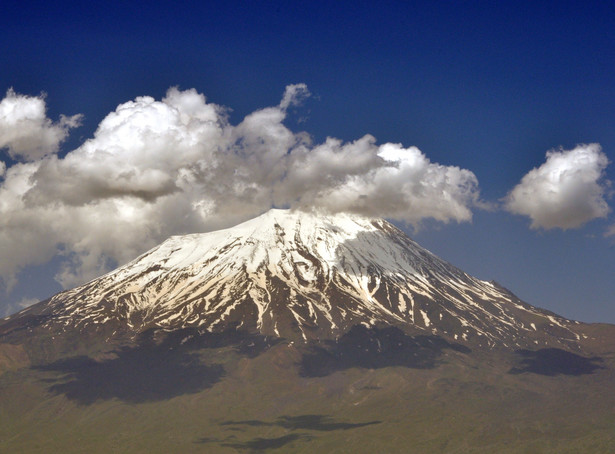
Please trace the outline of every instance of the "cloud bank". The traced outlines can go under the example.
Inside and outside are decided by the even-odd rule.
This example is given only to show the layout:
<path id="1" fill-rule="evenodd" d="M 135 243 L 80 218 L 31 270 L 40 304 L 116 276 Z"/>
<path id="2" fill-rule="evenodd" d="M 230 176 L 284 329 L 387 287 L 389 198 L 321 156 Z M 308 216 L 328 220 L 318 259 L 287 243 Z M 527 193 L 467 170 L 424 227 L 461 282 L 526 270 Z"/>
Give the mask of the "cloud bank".
<path id="1" fill-rule="evenodd" d="M 609 161 L 597 143 L 588 145 L 579 145 L 571 150 L 548 151 L 546 155 L 546 162 L 539 167 L 532 169 L 508 195 L 505 200 L 505 208 L 511 213 L 530 216 L 532 229 L 551 229 L 555 228 L 568 229 L 579 227 L 593 219 L 606 217 L 610 210 L 605 198 L 610 183 L 604 179 L 604 171 Z"/>
<path id="2" fill-rule="evenodd" d="M 198 91 L 171 88 L 160 102 L 146 95 L 122 104 L 102 120 L 92 138 L 60 158 L 56 152 L 71 128 L 79 124 L 80 116 L 62 117 L 56 124 L 47 118 L 44 98 L 19 95 L 10 90 L 0 105 L 0 144 L 17 163 L 9 166 L 0 161 L 0 276 L 8 288 L 15 283 L 19 270 L 29 265 L 42 264 L 59 255 L 63 258 L 63 267 L 55 278 L 65 287 L 77 285 L 131 259 L 174 234 L 206 231 L 226 227 L 257 215 L 273 206 L 332 211 L 348 211 L 402 220 L 415 225 L 429 217 L 443 222 L 471 220 L 473 207 L 480 204 L 477 178 L 468 170 L 433 163 L 416 147 L 405 148 L 399 144 L 378 144 L 370 134 L 347 144 L 331 137 L 321 144 L 313 144 L 308 133 L 292 131 L 283 124 L 288 107 L 297 105 L 310 93 L 304 84 L 287 86 L 279 105 L 255 111 L 237 125 L 230 125 L 226 108 L 210 103 Z"/>

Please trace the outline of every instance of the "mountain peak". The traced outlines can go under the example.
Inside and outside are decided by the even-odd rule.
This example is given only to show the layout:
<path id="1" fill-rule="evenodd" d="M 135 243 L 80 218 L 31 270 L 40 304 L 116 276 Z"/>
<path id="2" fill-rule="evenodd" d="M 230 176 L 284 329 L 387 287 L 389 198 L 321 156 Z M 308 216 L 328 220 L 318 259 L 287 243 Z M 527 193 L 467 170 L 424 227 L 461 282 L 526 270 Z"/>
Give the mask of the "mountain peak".
<path id="1" fill-rule="evenodd" d="M 56 295 L 37 310 L 44 314 L 46 326 L 138 333 L 149 330 L 191 328 L 214 332 L 234 327 L 251 332 L 293 340 L 336 339 L 355 326 L 395 326 L 409 333 L 435 334 L 450 340 L 488 346 L 516 347 L 573 344 L 579 337 L 572 328 L 574 323 L 526 304 L 502 287 L 472 277 L 425 250 L 388 222 L 351 214 L 325 214 L 292 210 L 273 209 L 257 217 L 230 228 L 213 232 L 173 237 L 129 263 L 85 285 Z"/>

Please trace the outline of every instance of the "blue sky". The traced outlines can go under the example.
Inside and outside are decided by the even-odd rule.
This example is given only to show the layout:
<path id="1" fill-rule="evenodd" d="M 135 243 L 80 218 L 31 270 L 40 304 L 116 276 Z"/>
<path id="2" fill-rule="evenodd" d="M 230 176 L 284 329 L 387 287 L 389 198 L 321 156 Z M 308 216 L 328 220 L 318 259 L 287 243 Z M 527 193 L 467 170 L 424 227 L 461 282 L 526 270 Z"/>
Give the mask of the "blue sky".
<path id="1" fill-rule="evenodd" d="M 578 320 L 615 322 L 615 235 L 606 235 L 615 223 L 615 214 L 597 206 L 596 197 L 612 208 L 613 164 L 599 165 L 597 158 L 615 158 L 615 9 L 606 2 L 515 2 L 504 6 L 489 2 L 338 2 L 292 5 L 287 2 L 201 2 L 187 3 L 166 2 L 105 4 L 9 2 L 0 19 L 0 97 L 12 87 L 15 100 L 36 99 L 44 91 L 48 131 L 55 131 L 63 138 L 44 142 L 50 150 L 22 151 L 6 138 L 0 157 L 5 169 L 0 184 L 7 185 L 9 170 L 47 155 L 61 160 L 93 137 L 100 123 L 119 106 L 144 95 L 161 102 L 171 86 L 205 95 L 207 102 L 228 107 L 228 123 L 237 127 L 248 114 L 279 104 L 288 85 L 305 84 L 311 95 L 283 110 L 283 123 L 292 133 L 308 132 L 314 147 L 332 136 L 348 144 L 370 134 L 378 147 L 386 143 L 418 148 L 430 163 L 471 171 L 476 178 L 480 204 L 471 196 L 458 199 L 473 213 L 471 222 L 446 210 L 443 223 L 405 205 L 396 220 L 424 247 L 479 278 L 494 279 L 530 303 Z M 205 230 L 218 225 L 213 220 L 176 223 L 153 233 L 151 225 L 142 225 L 132 240 L 108 247 L 79 237 L 85 231 L 28 217 L 20 211 L 4 210 L 5 224 L 0 221 L 0 249 L 0 273 L 4 272 L 0 314 L 59 291 L 65 285 L 109 268 L 168 234 L 183 233 L 191 227 Z M 600 151 L 589 151 L 589 164 L 578 172 L 591 181 L 571 184 L 570 223 L 557 214 L 533 223 L 531 216 L 507 211 L 505 198 L 530 170 L 544 166 L 548 150 L 574 151 L 579 144 L 600 144 Z M 73 201 L 80 180 L 75 178 L 71 196 L 61 192 L 62 172 L 53 180 L 46 164 L 49 188 L 44 195 L 46 209 L 57 204 L 92 204 L 87 188 L 78 202 Z M 97 214 L 93 211 L 58 211 L 60 217 L 75 216 L 74 224 Z M 18 228 L 33 236 L 20 246 L 9 234 Z M 549 211 L 546 202 L 533 208 L 535 217 Z M 517 213 L 532 203 L 531 198 L 518 203 Z M 129 229 L 130 223 L 123 217 L 117 229 Z M 577 168 L 569 153 L 565 155 L 572 170 Z M 61 123 L 60 115 L 72 116 L 83 115 Z M 316 195 L 308 202 L 316 204 L 323 199 Z M 243 207 L 238 219 L 251 213 Z M 122 203 L 134 196 L 122 193 Z M 227 214 L 219 225 L 232 222 Z M 49 231 L 65 228 L 67 235 Z M 265 198 L 254 207 L 265 207 Z M 115 242 L 116 231 L 107 240 Z"/>

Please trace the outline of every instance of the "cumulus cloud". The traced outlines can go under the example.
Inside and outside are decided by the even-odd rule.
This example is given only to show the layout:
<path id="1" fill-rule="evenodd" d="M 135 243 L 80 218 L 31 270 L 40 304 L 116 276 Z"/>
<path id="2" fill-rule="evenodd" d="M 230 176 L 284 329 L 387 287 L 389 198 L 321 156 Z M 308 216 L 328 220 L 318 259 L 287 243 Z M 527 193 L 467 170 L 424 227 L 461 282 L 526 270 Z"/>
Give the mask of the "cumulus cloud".
<path id="1" fill-rule="evenodd" d="M 0 186 L 0 274 L 7 287 L 15 282 L 19 270 L 29 265 L 45 263 L 55 256 L 63 256 L 63 265 L 55 278 L 65 287 L 74 286 L 136 256 L 172 235 L 223 228 L 257 215 L 274 206 L 354 212 L 397 219 L 416 224 L 428 217 L 444 222 L 471 220 L 473 206 L 479 203 L 478 183 L 473 173 L 467 170 L 433 163 L 417 148 L 391 144 L 378 145 L 370 134 L 347 144 L 331 137 L 321 144 L 313 144 L 309 134 L 291 131 L 283 124 L 288 107 L 299 104 L 310 93 L 304 84 L 287 86 L 279 105 L 258 110 L 248 115 L 237 126 L 229 123 L 226 109 L 211 103 L 195 90 L 170 89 L 161 101 L 145 95 L 120 105 L 103 119 L 92 137 L 63 157 L 51 152 L 65 136 L 68 123 L 54 124 L 45 117 L 37 117 L 38 130 L 62 130 L 55 139 L 10 149 L 12 154 L 28 158 L 5 169 Z M 15 94 L 9 91 L 7 98 L 14 103 Z M 45 111 L 44 103 L 37 106 L 38 113 Z M 6 138 L 12 134 L 5 126 Z"/>
<path id="2" fill-rule="evenodd" d="M 344 144 L 334 139 L 328 139 L 325 143 L 310 150 L 301 148 L 291 153 L 287 176 L 278 189 L 279 203 L 289 196 L 298 207 L 315 207 L 333 212 L 350 211 L 372 216 L 392 218 L 417 225 L 422 219 L 431 218 L 444 222 L 455 221 L 470 221 L 472 217 L 471 208 L 479 203 L 478 183 L 474 174 L 468 170 L 433 163 L 416 147 L 404 148 L 400 145 L 388 143 L 378 146 L 372 136 L 368 135 L 352 143 Z"/>
<path id="3" fill-rule="evenodd" d="M 59 121 L 54 123 L 46 117 L 46 104 L 43 96 L 34 97 L 16 94 L 13 89 L 9 89 L 5 97 L 0 103 L 0 149 L 7 148 L 10 156 L 14 159 L 20 159 L 31 161 L 57 152 L 60 143 L 67 137 L 69 129 L 80 126 L 81 115 L 67 116 L 61 116 Z"/>
<path id="4" fill-rule="evenodd" d="M 610 210 L 604 196 L 610 183 L 604 179 L 604 171 L 609 163 L 599 144 L 590 144 L 580 145 L 571 150 L 547 151 L 545 163 L 526 174 L 521 181 L 505 198 L 505 208 L 512 213 L 529 216 L 531 220 L 531 228 L 535 229 L 539 228 L 548 229 L 556 228 L 567 229 L 579 227 L 593 219 L 606 217 Z"/>

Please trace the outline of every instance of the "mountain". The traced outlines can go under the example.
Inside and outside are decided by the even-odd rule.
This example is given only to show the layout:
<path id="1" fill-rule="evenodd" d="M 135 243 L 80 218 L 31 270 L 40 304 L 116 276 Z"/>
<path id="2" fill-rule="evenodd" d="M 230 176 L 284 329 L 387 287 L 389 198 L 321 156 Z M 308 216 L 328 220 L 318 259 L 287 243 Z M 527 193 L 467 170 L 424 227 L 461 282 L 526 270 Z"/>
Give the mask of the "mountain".
<path id="1" fill-rule="evenodd" d="M 139 333 L 154 329 L 170 331 L 190 327 L 213 333 L 234 326 L 249 332 L 299 341 L 338 338 L 355 326 L 396 326 L 405 332 L 437 335 L 452 341 L 467 341 L 476 345 L 513 347 L 574 345 L 580 338 L 574 323 L 524 303 L 507 290 L 494 283 L 478 280 L 440 259 L 414 242 L 387 221 L 346 214 L 330 215 L 273 209 L 265 214 L 232 228 L 209 233 L 173 237 L 129 263 L 80 287 L 61 293 L 39 306 L 22 312 L 18 318 L 35 312 L 54 331 L 70 329 L 89 330 L 95 329 L 125 333 Z"/>
<path id="2" fill-rule="evenodd" d="M 69 452 L 360 453 L 418 453 L 615 452 L 615 325 L 578 323 L 526 304 L 500 285 L 476 279 L 427 251 L 386 221 L 354 215 L 273 210 L 227 230 L 173 237 L 129 263 L 82 286 L 64 292 L 0 321 L 0 452 Z"/>

